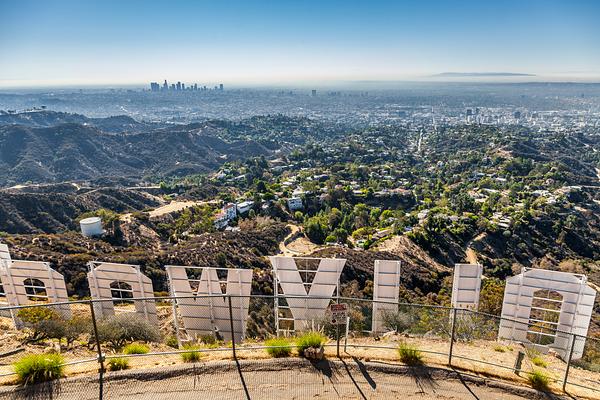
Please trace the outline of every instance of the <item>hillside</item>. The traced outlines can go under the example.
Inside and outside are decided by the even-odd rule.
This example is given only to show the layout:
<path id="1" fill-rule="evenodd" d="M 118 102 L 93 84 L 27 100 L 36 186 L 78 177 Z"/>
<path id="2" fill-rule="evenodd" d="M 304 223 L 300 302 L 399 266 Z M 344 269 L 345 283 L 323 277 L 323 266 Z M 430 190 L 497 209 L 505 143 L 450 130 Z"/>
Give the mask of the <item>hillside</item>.
<path id="1" fill-rule="evenodd" d="M 20 125 L 33 128 L 50 127 L 62 124 L 67 124 L 71 123 L 92 126 L 104 131 L 113 133 L 138 131 L 156 126 L 156 124 L 151 124 L 139 122 L 132 118 L 124 115 L 120 115 L 101 118 L 90 118 L 80 114 L 76 114 L 46 110 L 37 110 L 37 111 L 17 113 L 2 113 L 0 110 L 0 126 L 11 125 Z"/>
<path id="2" fill-rule="evenodd" d="M 270 150 L 255 142 L 242 140 L 226 142 L 213 135 L 214 131 L 206 127 L 178 127 L 161 129 L 129 134 L 115 134 L 102 131 L 94 127 L 73 123 L 68 123 L 50 127 L 36 128 L 20 125 L 0 126 L 0 169 L 4 172 L 0 177 L 0 186 L 7 186 L 29 182 L 40 183 L 57 182 L 73 180 L 92 180 L 104 177 L 131 177 L 140 180 L 145 175 L 182 175 L 209 171 L 221 165 L 224 161 L 269 154 Z"/>
<path id="3" fill-rule="evenodd" d="M 160 199 L 142 192 L 123 189 L 111 189 L 107 188 L 90 191 L 85 190 L 77 191 L 72 185 L 60 185 L 66 188 L 61 191 L 39 191 L 30 192 L 11 190 L 0 190 L 0 231 L 11 233 L 54 233 L 69 230 L 78 229 L 76 218 L 83 213 L 103 208 L 120 213 L 132 211 L 138 211 L 150 207 L 157 207 L 160 203 Z"/>

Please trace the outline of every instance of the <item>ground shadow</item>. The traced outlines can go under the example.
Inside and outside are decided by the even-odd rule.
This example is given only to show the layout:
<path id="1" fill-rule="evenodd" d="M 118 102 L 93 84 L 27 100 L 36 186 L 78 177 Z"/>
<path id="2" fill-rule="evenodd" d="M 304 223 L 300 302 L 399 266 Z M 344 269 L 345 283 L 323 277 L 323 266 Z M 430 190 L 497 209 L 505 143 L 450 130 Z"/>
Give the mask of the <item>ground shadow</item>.
<path id="1" fill-rule="evenodd" d="M 452 367 L 453 370 L 456 374 L 458 378 L 461 383 L 466 389 L 475 399 L 479 400 L 479 398 L 472 390 L 464 379 L 461 373 L 455 369 L 453 368 Z"/>
<path id="2" fill-rule="evenodd" d="M 334 370 L 332 367 L 331 362 L 326 359 L 316 361 L 314 360 L 308 360 L 314 368 L 324 376 L 332 380 L 334 376 Z"/>
<path id="3" fill-rule="evenodd" d="M 367 382 L 371 387 L 374 391 L 376 389 L 377 385 L 368 372 L 366 366 L 358 358 L 354 357 L 352 357 L 352 359 L 356 364 L 359 370 Z"/>
<path id="4" fill-rule="evenodd" d="M 331 384 L 335 392 L 339 395 L 338 391 L 335 384 L 338 380 L 337 378 L 340 374 L 336 366 L 332 364 L 329 360 L 323 359 L 318 361 L 314 360 L 309 360 L 314 369 L 320 373 L 324 382 L 325 378 L 327 378 Z"/>
<path id="5" fill-rule="evenodd" d="M 60 394 L 60 380 L 51 381 L 40 383 L 34 385 L 26 386 L 21 387 L 13 393 L 12 399 L 19 400 L 27 399 L 28 400 L 51 400 L 57 398 Z"/>
<path id="6" fill-rule="evenodd" d="M 564 395 L 559 395 L 549 392 L 538 390 L 536 389 L 537 395 L 534 399 L 555 400 L 564 400 L 567 398 L 575 400 L 578 398 L 565 392 Z M 450 368 L 455 372 L 456 376 L 461 383 L 468 391 L 472 395 L 474 399 L 480 399 L 472 390 L 469 385 L 468 381 L 463 378 L 468 375 L 463 373 L 458 369 L 454 367 Z"/>
<path id="7" fill-rule="evenodd" d="M 438 386 L 433 377 L 431 373 L 431 369 L 427 367 L 424 363 L 415 363 L 407 366 L 407 374 L 414 379 L 415 383 L 419 389 L 421 393 L 427 393 L 427 389 L 433 392 L 435 392 Z"/>
<path id="8" fill-rule="evenodd" d="M 245 381 L 239 361 L 236 356 L 235 361 L 236 366 L 240 379 L 241 383 L 245 393 L 246 399 L 249 400 L 251 399 L 249 391 Z"/>
<path id="9" fill-rule="evenodd" d="M 346 372 L 362 399 L 367 400 L 367 397 L 358 383 L 354 377 L 352 372 L 345 361 L 345 360 L 342 359 L 340 360 L 346 371 Z M 360 368 L 359 366 L 359 370 L 360 372 Z M 373 388 L 372 384 L 371 387 Z"/>

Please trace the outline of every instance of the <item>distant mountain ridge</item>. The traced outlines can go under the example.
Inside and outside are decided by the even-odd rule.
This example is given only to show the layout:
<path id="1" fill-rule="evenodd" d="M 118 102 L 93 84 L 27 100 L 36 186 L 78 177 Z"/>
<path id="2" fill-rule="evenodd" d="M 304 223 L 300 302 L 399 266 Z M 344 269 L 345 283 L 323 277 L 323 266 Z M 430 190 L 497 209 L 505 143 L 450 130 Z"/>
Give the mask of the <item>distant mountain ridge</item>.
<path id="1" fill-rule="evenodd" d="M 523 73 L 501 72 L 445 72 L 437 74 L 431 75 L 433 77 L 527 77 L 527 76 L 531 77 L 536 76 L 535 74 Z"/>
<path id="2" fill-rule="evenodd" d="M 44 123 L 50 123 L 48 119 L 37 120 L 28 124 L 0 124 L 0 173 L 0 186 L 8 186 L 30 182 L 37 183 L 47 183 L 78 180 L 93 180 L 105 177 L 128 177 L 139 180 L 145 175 L 167 176 L 206 172 L 219 167 L 225 161 L 270 154 L 272 150 L 257 142 L 250 140 L 240 140 L 224 141 L 217 136 L 219 129 L 208 124 L 183 125 L 125 133 L 106 132 L 97 127 L 73 122 L 62 123 L 71 119 L 78 119 L 83 116 L 68 114 L 52 116 L 54 121 L 60 121 L 59 125 L 44 127 L 35 126 Z M 18 115 L 11 119 L 4 115 L 4 121 L 15 121 L 24 118 Z"/>
<path id="3" fill-rule="evenodd" d="M 101 118 L 89 118 L 80 114 L 76 114 L 46 110 L 37 110 L 18 113 L 11 113 L 0 111 L 0 126 L 11 125 L 20 125 L 39 128 L 44 127 L 52 127 L 60 124 L 73 123 L 94 126 L 103 131 L 116 133 L 121 132 L 136 131 L 158 127 L 161 125 L 140 122 L 126 115 L 120 115 Z"/>

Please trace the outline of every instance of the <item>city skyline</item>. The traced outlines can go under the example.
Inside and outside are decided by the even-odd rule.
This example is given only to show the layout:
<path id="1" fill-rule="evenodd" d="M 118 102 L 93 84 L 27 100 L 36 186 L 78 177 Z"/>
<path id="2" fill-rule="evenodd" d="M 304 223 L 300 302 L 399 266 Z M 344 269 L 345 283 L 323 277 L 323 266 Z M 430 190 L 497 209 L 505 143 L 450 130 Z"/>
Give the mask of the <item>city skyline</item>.
<path id="1" fill-rule="evenodd" d="M 501 4 L 466 1 L 459 4 L 435 0 L 399 4 L 387 1 L 365 4 L 354 2 L 242 2 L 215 3 L 183 1 L 161 3 L 105 1 L 99 4 L 69 0 L 42 2 L 26 1 L 4 1 L 0 6 L 0 88 L 48 86 L 115 85 L 144 85 L 161 77 L 189 82 L 202 82 L 210 87 L 221 82 L 231 85 L 319 84 L 349 81 L 368 81 L 505 80 L 600 81 L 600 28 L 596 22 L 600 12 L 600 4 L 592 1 L 530 1 L 525 4 L 510 0 Z M 488 74 L 497 72 L 516 75 L 496 76 Z M 484 74 L 466 77 L 465 73 Z"/>

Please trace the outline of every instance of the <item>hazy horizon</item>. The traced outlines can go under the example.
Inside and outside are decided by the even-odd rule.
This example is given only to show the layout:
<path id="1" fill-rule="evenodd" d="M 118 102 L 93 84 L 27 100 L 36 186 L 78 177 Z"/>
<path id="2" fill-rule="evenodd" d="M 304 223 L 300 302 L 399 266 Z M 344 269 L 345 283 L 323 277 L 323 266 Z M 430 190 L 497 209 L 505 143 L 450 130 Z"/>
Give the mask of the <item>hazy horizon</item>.
<path id="1" fill-rule="evenodd" d="M 538 81 L 600 81 L 600 27 L 597 23 L 600 12 L 600 3 L 589 1 L 531 1 L 524 3 L 512 0 L 496 4 L 471 1 L 456 3 L 433 0 L 400 4 L 382 0 L 368 4 L 353 2 L 233 2 L 222 3 L 181 1 L 162 3 L 105 1 L 101 3 L 69 0 L 47 2 L 10 0 L 0 3 L 0 88 L 82 86 L 146 85 L 151 81 L 176 81 L 205 84 L 222 82 L 228 85 L 299 85 L 317 82 L 380 81 L 432 81 L 435 74 L 491 73 L 532 74 L 536 77 L 509 77 Z"/>

